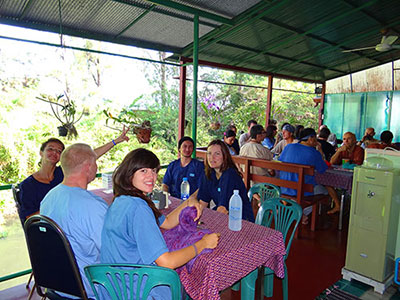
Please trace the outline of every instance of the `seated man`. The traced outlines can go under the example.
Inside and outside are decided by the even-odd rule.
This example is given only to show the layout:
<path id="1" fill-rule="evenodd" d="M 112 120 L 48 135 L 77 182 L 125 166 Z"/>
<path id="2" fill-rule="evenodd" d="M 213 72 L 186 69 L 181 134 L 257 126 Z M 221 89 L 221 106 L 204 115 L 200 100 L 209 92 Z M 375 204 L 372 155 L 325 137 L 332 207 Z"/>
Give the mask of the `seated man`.
<path id="1" fill-rule="evenodd" d="M 68 238 L 75 256 L 87 294 L 89 298 L 94 298 L 94 294 L 86 277 L 84 271 L 84 267 L 91 264 L 100 263 L 101 234 L 105 216 L 108 208 L 107 203 L 101 198 L 88 191 L 87 186 L 96 177 L 97 167 L 96 160 L 97 156 L 90 146 L 85 144 L 73 144 L 65 149 L 62 153 L 60 160 L 64 175 L 62 183 L 58 185 L 47 193 L 40 206 L 40 214 L 48 217 L 55 221 L 63 230 Z"/>
<path id="2" fill-rule="evenodd" d="M 383 131 L 380 136 L 380 141 L 377 141 L 379 142 L 369 144 L 367 148 L 385 149 L 386 147 L 390 147 L 395 149 L 397 150 L 399 149 L 395 146 L 397 145 L 392 144 L 393 137 L 394 137 L 392 132 L 387 130 L 388 131 Z"/>
<path id="3" fill-rule="evenodd" d="M 250 141 L 241 147 L 239 156 L 246 156 L 250 157 L 263 159 L 271 161 L 273 158 L 273 154 L 265 147 L 261 143 L 264 138 L 264 128 L 260 125 L 256 125 L 251 128 L 250 133 Z M 274 176 L 273 170 L 270 170 L 259 167 L 251 167 L 252 171 L 251 172 L 258 175 L 267 176 Z"/>
<path id="4" fill-rule="evenodd" d="M 353 164 L 362 165 L 364 158 L 364 150 L 360 146 L 356 145 L 356 138 L 354 134 L 350 132 L 346 132 L 343 136 L 343 142 L 342 146 L 337 149 L 335 154 L 331 157 L 330 163 L 333 165 L 341 165 L 343 160 L 344 159 L 349 160 L 349 164 Z"/>
<path id="5" fill-rule="evenodd" d="M 241 147 L 250 140 L 250 133 L 251 127 L 258 124 L 257 121 L 253 120 L 249 120 L 247 123 L 248 127 L 248 132 L 241 134 L 239 138 L 239 146 Z"/>
<path id="6" fill-rule="evenodd" d="M 380 142 L 374 138 L 375 133 L 374 128 L 370 127 L 371 128 L 366 128 L 363 138 L 356 144 L 358 145 L 365 149 L 366 148 L 371 144 Z"/>
<path id="7" fill-rule="evenodd" d="M 287 145 L 293 143 L 295 139 L 294 136 L 295 129 L 293 126 L 289 124 L 285 124 L 282 128 L 282 132 L 283 140 L 279 141 L 274 147 L 271 151 L 274 155 L 280 155 L 281 153 Z"/>
<path id="8" fill-rule="evenodd" d="M 323 155 L 322 150 L 316 139 L 316 133 L 314 129 L 310 128 L 306 128 L 301 133 L 299 143 L 293 143 L 286 146 L 279 158 L 281 162 L 300 164 L 313 166 L 318 173 L 324 173 L 328 167 L 327 166 L 323 159 Z M 314 185 L 314 195 L 321 194 L 328 194 L 328 191 L 321 185 L 316 185 L 315 176 L 306 175 L 305 179 L 305 183 Z M 281 179 L 293 181 L 298 181 L 298 174 L 281 171 L 279 175 Z M 293 196 L 297 196 L 297 191 L 293 189 L 282 187 L 281 190 L 282 194 Z M 307 224 L 308 216 L 312 212 L 312 207 L 306 207 L 303 211 L 303 224 Z M 312 193 L 305 192 L 304 196 L 312 195 Z"/>
<path id="9" fill-rule="evenodd" d="M 191 157 L 194 149 L 194 141 L 189 137 L 184 137 L 179 140 L 178 145 L 178 151 L 180 155 L 180 158 L 174 161 L 169 164 L 163 180 L 162 188 L 164 192 L 169 192 L 172 196 L 177 198 L 181 198 L 181 194 L 180 187 L 183 179 L 185 176 L 188 180 L 190 187 L 190 195 L 194 194 L 197 190 L 199 186 L 200 182 L 200 178 L 204 171 L 204 164 L 200 161 Z M 193 196 L 196 197 L 197 193 Z"/>
<path id="10" fill-rule="evenodd" d="M 318 141 L 321 145 L 322 150 L 324 154 L 324 157 L 326 161 L 330 161 L 331 157 L 335 154 L 335 149 L 333 145 L 326 141 L 331 133 L 329 129 L 327 127 L 323 127 L 323 129 L 322 127 L 318 136 Z"/>

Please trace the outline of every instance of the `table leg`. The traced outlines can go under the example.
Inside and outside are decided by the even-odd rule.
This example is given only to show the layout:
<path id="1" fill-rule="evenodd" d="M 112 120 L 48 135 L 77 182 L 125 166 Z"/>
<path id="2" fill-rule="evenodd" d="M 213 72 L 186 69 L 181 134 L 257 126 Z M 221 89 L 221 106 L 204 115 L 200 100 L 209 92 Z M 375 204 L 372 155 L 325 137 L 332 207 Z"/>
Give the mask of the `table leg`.
<path id="1" fill-rule="evenodd" d="M 345 192 L 342 192 L 340 203 L 339 219 L 338 230 L 342 230 L 343 214 L 344 204 Z"/>
<path id="2" fill-rule="evenodd" d="M 258 269 L 258 276 L 256 281 L 255 300 L 263 300 L 264 298 L 264 274 L 265 268 L 264 266 L 260 266 Z"/>

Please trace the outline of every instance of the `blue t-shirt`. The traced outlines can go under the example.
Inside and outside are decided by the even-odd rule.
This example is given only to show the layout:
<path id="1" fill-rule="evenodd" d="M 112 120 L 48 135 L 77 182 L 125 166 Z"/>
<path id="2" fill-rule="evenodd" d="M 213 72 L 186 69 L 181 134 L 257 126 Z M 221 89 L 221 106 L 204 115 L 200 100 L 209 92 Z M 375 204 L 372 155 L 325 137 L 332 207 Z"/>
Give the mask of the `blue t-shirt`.
<path id="1" fill-rule="evenodd" d="M 72 247 L 88 297 L 94 298 L 94 294 L 84 272 L 84 267 L 88 265 L 100 263 L 101 233 L 108 205 L 102 198 L 86 190 L 79 187 L 70 187 L 63 184 L 60 184 L 49 192 L 43 200 L 40 206 L 40 214 L 49 217 L 57 223 L 65 233 Z"/>
<path id="2" fill-rule="evenodd" d="M 169 251 L 152 211 L 144 199 L 136 197 L 123 195 L 116 198 L 108 210 L 105 220 L 102 233 L 101 263 L 125 263 L 149 265 L 154 264 L 156 259 L 163 254 Z M 169 287 L 157 287 L 152 290 L 150 294 L 154 299 L 171 299 Z M 159 219 L 160 226 L 164 221 L 166 217 L 162 216 Z"/>
<path id="3" fill-rule="evenodd" d="M 270 138 L 266 137 L 262 142 L 262 145 L 266 147 L 270 150 L 274 147 L 275 141 L 275 139 L 274 138 Z"/>
<path id="4" fill-rule="evenodd" d="M 20 202 L 21 200 L 20 215 L 21 221 L 24 223 L 27 216 L 39 211 L 41 202 L 49 191 L 56 186 L 62 182 L 64 177 L 61 167 L 56 167 L 54 173 L 54 177 L 52 181 L 48 184 L 37 181 L 32 175 L 25 179 L 20 185 Z"/>
<path id="5" fill-rule="evenodd" d="M 319 173 L 324 173 L 328 167 L 324 161 L 321 154 L 315 148 L 297 143 L 293 143 L 287 145 L 282 152 L 279 158 L 280 161 L 288 163 L 300 164 L 313 166 L 315 170 Z M 293 181 L 298 182 L 298 174 L 289 172 L 285 172 L 281 171 L 279 175 L 281 179 Z M 282 194 L 293 196 L 297 195 L 297 190 L 281 187 Z M 305 183 L 310 184 L 316 185 L 315 176 L 305 175 Z M 304 195 L 311 195 L 313 194 L 305 191 Z"/>
<path id="6" fill-rule="evenodd" d="M 180 186 L 184 177 L 187 177 L 190 187 L 190 195 L 194 193 L 198 189 L 200 182 L 201 175 L 204 173 L 204 163 L 196 159 L 192 159 L 190 163 L 184 167 L 181 166 L 180 158 L 170 163 L 163 179 L 163 184 L 166 184 L 169 188 L 169 192 L 172 196 L 177 198 L 181 198 Z"/>
<path id="7" fill-rule="evenodd" d="M 212 199 L 216 205 L 215 209 L 219 206 L 223 206 L 229 210 L 229 202 L 230 198 L 233 194 L 233 190 L 237 189 L 242 200 L 243 204 L 243 211 L 242 218 L 249 221 L 254 222 L 254 217 L 252 209 L 251 204 L 248 197 L 246 188 L 242 179 L 240 175 L 232 168 L 228 168 L 228 169 L 224 171 L 219 179 L 216 178 L 216 174 L 213 169 L 211 175 L 211 181 L 206 177 L 205 172 L 202 176 L 198 194 L 197 197 L 198 199 L 209 203 Z"/>

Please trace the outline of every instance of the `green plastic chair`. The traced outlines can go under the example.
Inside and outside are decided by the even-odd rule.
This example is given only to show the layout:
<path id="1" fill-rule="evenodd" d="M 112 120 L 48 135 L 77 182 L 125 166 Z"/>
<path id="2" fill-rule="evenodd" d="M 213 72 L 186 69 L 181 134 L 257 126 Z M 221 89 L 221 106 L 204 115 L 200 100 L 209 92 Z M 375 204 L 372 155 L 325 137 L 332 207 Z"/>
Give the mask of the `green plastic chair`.
<path id="1" fill-rule="evenodd" d="M 276 198 L 280 197 L 281 193 L 279 187 L 275 185 L 267 183 L 259 183 L 252 186 L 249 191 L 249 200 L 251 201 L 252 198 L 254 194 L 258 194 L 259 195 L 261 200 L 260 201 L 261 205 L 266 199 Z"/>
<path id="2" fill-rule="evenodd" d="M 256 221 L 257 224 L 267 227 L 272 227 L 276 230 L 280 231 L 286 244 L 286 254 L 284 257 L 285 262 L 288 255 L 294 234 L 302 217 L 302 209 L 300 205 L 293 200 L 282 198 L 274 198 L 267 201 L 265 201 L 261 206 L 257 214 Z M 241 299 L 254 299 L 255 288 L 255 284 L 257 277 L 258 270 L 256 269 L 241 280 Z M 265 267 L 264 292 L 265 297 L 272 297 L 273 293 L 273 287 L 274 271 L 269 268 Z M 284 261 L 284 269 L 285 275 L 283 279 L 283 299 L 288 300 L 288 277 L 286 264 Z"/>
<path id="3" fill-rule="evenodd" d="M 139 300 L 140 299 L 146 300 L 152 288 L 160 285 L 169 286 L 171 293 L 172 299 L 182 299 L 182 287 L 179 276 L 175 270 L 167 268 L 156 266 L 129 264 L 97 264 L 87 266 L 84 268 L 86 276 L 88 279 L 97 300 L 100 300 L 96 286 L 97 285 L 103 286 L 109 294 L 111 300 L 135 299 Z M 125 282 L 121 283 L 121 278 L 125 278 Z"/>

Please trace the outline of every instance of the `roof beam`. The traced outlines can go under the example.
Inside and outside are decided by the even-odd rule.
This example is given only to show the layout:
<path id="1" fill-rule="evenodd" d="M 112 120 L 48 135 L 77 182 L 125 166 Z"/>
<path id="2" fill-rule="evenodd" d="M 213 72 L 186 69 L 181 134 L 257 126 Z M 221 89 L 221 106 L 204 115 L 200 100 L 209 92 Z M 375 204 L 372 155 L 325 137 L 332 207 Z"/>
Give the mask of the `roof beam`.
<path id="1" fill-rule="evenodd" d="M 272 4 L 262 1 L 239 16 L 234 18 L 235 25 L 231 27 L 223 26 L 203 36 L 199 41 L 199 51 L 203 50 L 223 39 L 226 38 L 241 29 L 245 26 L 252 24 L 265 15 L 277 9 L 285 4 L 289 0 L 275 0 Z M 187 56 L 191 55 L 192 48 L 192 44 L 185 47 L 182 53 L 183 56 Z"/>
<path id="2" fill-rule="evenodd" d="M 120 36 L 125 32 L 128 30 L 141 19 L 150 12 L 157 6 L 155 5 L 153 5 L 151 6 L 139 16 L 134 20 L 127 26 L 121 31 L 116 35 L 115 34 L 115 38 L 119 37 Z"/>
<path id="3" fill-rule="evenodd" d="M 27 2 L 26 0 L 24 7 L 23 6 L 22 11 L 19 17 L 17 18 L 19 19 L 23 19 L 25 16 L 28 10 L 32 4 L 33 0 L 28 0 Z"/>
<path id="4" fill-rule="evenodd" d="M 156 5 L 156 7 L 152 9 L 152 11 L 165 15 L 187 21 L 193 22 L 193 17 L 164 10 L 159 6 Z M 153 5 L 145 5 L 141 3 L 137 2 L 128 2 L 125 0 L 110 0 L 112 1 L 123 4 L 147 10 Z M 203 20 L 199 20 L 199 24 L 214 28 L 218 27 L 218 25 Z"/>
<path id="5" fill-rule="evenodd" d="M 260 52 L 258 49 L 255 49 L 231 43 L 221 41 L 221 42 L 217 43 L 225 46 L 232 47 L 246 51 L 255 52 L 257 53 Z M 272 57 L 273 57 L 288 61 L 296 62 L 296 59 L 274 53 L 265 53 L 265 55 Z M 300 64 L 302 64 L 313 67 L 322 69 L 324 70 L 328 68 L 326 67 L 328 66 L 324 66 L 316 64 L 303 61 L 300 62 Z M 224 64 L 230 64 L 235 61 L 240 62 L 240 59 L 236 58 L 228 61 Z M 333 71 L 345 74 L 347 73 L 340 70 L 335 69 L 331 69 Z"/>
<path id="6" fill-rule="evenodd" d="M 361 6 L 334 17 L 316 26 L 315 26 L 301 34 L 295 35 L 289 38 L 284 41 L 277 43 L 264 51 L 258 54 L 255 54 L 249 57 L 245 60 L 242 62 L 246 62 L 263 53 L 264 52 L 270 52 L 270 51 L 278 48 L 288 44 L 310 33 L 320 29 L 328 25 L 346 17 L 353 13 L 357 12 L 365 7 L 369 6 L 379 0 L 370 0 Z"/>
<path id="7" fill-rule="evenodd" d="M 172 1 L 168 0 L 145 0 L 148 2 L 154 3 L 154 4 L 174 9 L 179 11 L 188 13 L 193 15 L 197 15 L 200 17 L 218 22 L 223 24 L 232 25 L 233 25 L 233 20 L 222 16 L 199 9 L 186 5 Z M 128 0 L 112 0 L 119 2 L 131 5 L 135 5 L 135 4 Z"/>

